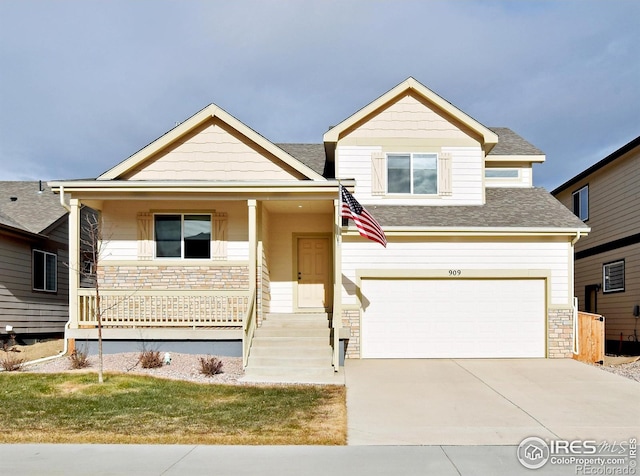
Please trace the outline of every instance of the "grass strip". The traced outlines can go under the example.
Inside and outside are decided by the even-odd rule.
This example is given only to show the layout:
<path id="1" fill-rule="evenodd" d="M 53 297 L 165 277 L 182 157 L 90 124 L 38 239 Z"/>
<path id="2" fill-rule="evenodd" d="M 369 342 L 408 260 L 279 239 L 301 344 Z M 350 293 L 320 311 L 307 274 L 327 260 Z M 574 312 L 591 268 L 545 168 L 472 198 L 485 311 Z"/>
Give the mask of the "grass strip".
<path id="1" fill-rule="evenodd" d="M 106 374 L 104 384 L 98 385 L 95 374 L 54 374 L 0 373 L 0 417 L 4 428 L 0 435 L 0 443 L 105 443 L 277 445 L 284 444 L 319 445 L 341 445 L 346 443 L 346 421 L 345 388 L 336 386 L 241 386 L 202 384 L 134 375 Z"/>

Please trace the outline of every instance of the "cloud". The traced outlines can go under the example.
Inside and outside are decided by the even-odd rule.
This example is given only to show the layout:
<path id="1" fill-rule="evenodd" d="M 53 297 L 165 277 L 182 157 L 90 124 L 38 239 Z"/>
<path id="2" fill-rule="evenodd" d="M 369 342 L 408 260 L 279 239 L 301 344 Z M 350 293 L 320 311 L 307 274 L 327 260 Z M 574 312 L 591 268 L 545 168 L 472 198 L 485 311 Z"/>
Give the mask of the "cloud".
<path id="1" fill-rule="evenodd" d="M 0 2 L 0 177 L 36 178 L 68 178 L 97 176 L 213 101 L 273 142 L 318 142 L 329 126 L 334 125 L 411 75 L 487 126 L 509 126 L 547 153 L 547 163 L 536 167 L 536 182 L 551 188 L 601 158 L 595 154 L 618 147 L 639 134 L 640 71 L 635 50 L 640 38 L 636 23 L 640 10 L 637 2 L 465 1 L 253 1 L 233 2 L 140 0 L 131 1 Z"/>

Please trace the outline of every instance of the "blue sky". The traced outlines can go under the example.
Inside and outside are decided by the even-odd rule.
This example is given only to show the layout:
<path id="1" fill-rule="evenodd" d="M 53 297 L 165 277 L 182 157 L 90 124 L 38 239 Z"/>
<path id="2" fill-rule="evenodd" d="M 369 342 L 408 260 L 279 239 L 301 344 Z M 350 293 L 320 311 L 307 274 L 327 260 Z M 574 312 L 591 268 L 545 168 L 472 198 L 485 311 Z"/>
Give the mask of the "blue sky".
<path id="1" fill-rule="evenodd" d="M 486 126 L 510 127 L 546 153 L 547 163 L 535 166 L 535 184 L 550 190 L 640 135 L 640 3 L 634 0 L 510 1 L 404 1 L 400 0 L 212 1 L 56 1 L 0 0 L 0 180 L 70 179 L 96 177 L 210 103 L 218 105 L 273 142 L 320 142 L 325 131 L 411 75 Z"/>

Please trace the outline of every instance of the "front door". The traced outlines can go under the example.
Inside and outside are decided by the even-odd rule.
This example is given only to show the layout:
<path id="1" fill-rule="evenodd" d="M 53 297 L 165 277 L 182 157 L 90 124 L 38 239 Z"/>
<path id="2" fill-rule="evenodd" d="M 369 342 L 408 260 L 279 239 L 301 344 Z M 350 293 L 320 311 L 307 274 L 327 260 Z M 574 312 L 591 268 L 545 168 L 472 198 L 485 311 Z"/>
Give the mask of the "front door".
<path id="1" fill-rule="evenodd" d="M 330 307 L 332 297 L 331 274 L 331 241 L 329 237 L 298 237 L 297 242 L 297 308 L 302 309 L 326 309 Z"/>

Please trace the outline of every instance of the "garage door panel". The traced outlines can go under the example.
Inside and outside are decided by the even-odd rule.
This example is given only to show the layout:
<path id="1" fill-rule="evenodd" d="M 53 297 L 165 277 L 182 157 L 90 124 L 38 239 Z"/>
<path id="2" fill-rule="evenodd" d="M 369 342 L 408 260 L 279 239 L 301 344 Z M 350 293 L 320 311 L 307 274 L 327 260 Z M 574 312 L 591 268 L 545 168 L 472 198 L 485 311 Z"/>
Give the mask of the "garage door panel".
<path id="1" fill-rule="evenodd" d="M 362 356 L 366 358 L 465 358 L 488 357 L 545 357 L 545 284 L 543 280 L 434 280 L 416 279 L 404 280 L 362 279 L 363 301 L 369 304 L 363 310 L 361 335 Z"/>

